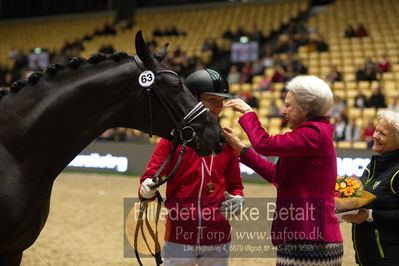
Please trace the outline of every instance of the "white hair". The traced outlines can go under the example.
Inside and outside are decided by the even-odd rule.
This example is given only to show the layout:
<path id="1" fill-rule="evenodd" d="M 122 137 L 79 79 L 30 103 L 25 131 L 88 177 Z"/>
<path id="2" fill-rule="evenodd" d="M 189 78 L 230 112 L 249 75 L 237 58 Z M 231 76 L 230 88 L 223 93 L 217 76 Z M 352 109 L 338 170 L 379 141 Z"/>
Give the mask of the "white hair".
<path id="1" fill-rule="evenodd" d="M 327 83 L 321 79 L 315 76 L 297 76 L 287 83 L 286 88 L 294 94 L 298 103 L 303 109 L 307 109 L 309 111 L 308 116 L 309 119 L 313 119 L 324 115 L 328 112 L 331 107 L 333 103 L 333 95 L 331 90 Z"/>
<path id="2" fill-rule="evenodd" d="M 393 127 L 395 131 L 395 135 L 398 141 L 399 141 L 399 113 L 392 111 L 388 110 L 378 111 L 378 118 L 379 120 L 383 119 L 384 120 Z"/>

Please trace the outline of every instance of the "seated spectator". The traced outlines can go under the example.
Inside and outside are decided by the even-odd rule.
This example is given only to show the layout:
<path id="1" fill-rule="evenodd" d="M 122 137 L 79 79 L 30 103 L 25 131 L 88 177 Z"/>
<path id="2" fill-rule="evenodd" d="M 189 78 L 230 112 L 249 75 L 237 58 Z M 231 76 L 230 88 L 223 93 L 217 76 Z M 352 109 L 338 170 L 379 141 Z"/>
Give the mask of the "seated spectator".
<path id="1" fill-rule="evenodd" d="M 345 113 L 344 112 L 346 108 L 346 102 L 339 96 L 337 94 L 334 98 L 333 104 L 331 110 L 331 117 L 336 118 L 343 115 L 341 114 Z"/>
<path id="2" fill-rule="evenodd" d="M 393 98 L 392 103 L 389 104 L 388 107 L 389 110 L 399 113 L 399 96 L 398 98 L 397 96 Z"/>
<path id="3" fill-rule="evenodd" d="M 299 22 L 295 23 L 293 23 L 296 29 L 296 32 L 299 33 L 303 33 L 308 34 L 309 32 L 309 28 L 306 24 L 308 23 L 304 20 L 302 18 Z"/>
<path id="4" fill-rule="evenodd" d="M 366 97 L 360 90 L 356 96 L 355 95 L 354 102 L 354 107 L 364 109 L 362 108 L 366 108 L 368 106 L 368 102 Z"/>
<path id="5" fill-rule="evenodd" d="M 382 95 L 381 87 L 379 86 L 375 88 L 374 88 L 371 96 L 368 102 L 369 107 L 380 108 L 386 108 L 385 98 L 383 94 Z"/>
<path id="6" fill-rule="evenodd" d="M 307 52 L 310 53 L 317 51 L 317 44 L 316 40 L 315 40 L 312 38 L 311 38 L 308 43 L 306 47 L 307 47 Z"/>
<path id="7" fill-rule="evenodd" d="M 285 48 L 285 52 L 288 53 L 296 53 L 297 51 L 297 46 L 294 39 L 293 38 L 289 38 L 286 43 Z"/>
<path id="8" fill-rule="evenodd" d="M 274 97 L 272 99 L 271 97 L 271 102 L 269 108 L 268 106 L 268 110 L 267 117 L 271 118 L 276 117 L 282 117 L 280 108 L 277 104 L 277 103 Z"/>
<path id="9" fill-rule="evenodd" d="M 344 118 L 340 115 L 335 118 L 334 128 L 335 128 L 334 140 L 338 142 L 340 141 L 344 141 L 345 139 L 346 128 L 347 124 Z"/>
<path id="10" fill-rule="evenodd" d="M 253 24 L 250 32 L 248 32 L 248 36 L 250 40 L 261 42 L 263 41 L 263 34 L 261 30 L 260 31 L 256 24 Z"/>
<path id="11" fill-rule="evenodd" d="M 247 36 L 247 34 L 242 27 L 243 26 L 238 26 L 235 32 L 233 32 L 233 41 L 237 41 L 241 38 L 239 37 L 246 36 Z"/>
<path id="12" fill-rule="evenodd" d="M 272 83 L 270 79 L 267 75 L 268 74 L 264 73 L 262 80 L 261 79 L 258 83 L 258 90 L 261 91 L 270 91 L 272 88 Z"/>
<path id="13" fill-rule="evenodd" d="M 387 55 L 385 54 L 383 54 L 379 60 L 378 65 L 378 72 L 388 72 L 390 67 L 389 60 L 388 62 Z"/>
<path id="14" fill-rule="evenodd" d="M 364 69 L 365 69 L 369 68 L 373 70 L 373 72 L 377 72 L 378 68 L 378 67 L 377 63 L 373 61 L 371 56 L 367 56 L 364 64 Z"/>
<path id="15" fill-rule="evenodd" d="M 344 38 L 345 36 L 345 38 L 349 38 L 356 37 L 357 35 L 357 34 L 354 28 L 351 24 L 348 24 L 345 30 Z"/>
<path id="16" fill-rule="evenodd" d="M 329 50 L 329 46 L 328 45 L 322 36 L 318 36 L 320 37 L 316 40 L 316 50 L 319 52 L 325 52 Z"/>
<path id="17" fill-rule="evenodd" d="M 308 69 L 303 62 L 301 58 L 296 58 L 293 62 L 292 64 L 294 72 L 298 75 L 303 75 L 308 73 Z"/>
<path id="18" fill-rule="evenodd" d="M 233 38 L 233 33 L 228 25 L 226 29 L 223 33 L 222 36 L 222 38 L 228 40 L 232 40 Z"/>
<path id="19" fill-rule="evenodd" d="M 223 39 L 232 40 L 233 38 L 233 33 L 229 27 L 223 32 L 222 37 Z"/>
<path id="20" fill-rule="evenodd" d="M 215 40 L 210 38 L 206 38 L 202 44 L 202 48 L 201 51 L 203 52 L 208 51 L 217 52 L 218 50 L 217 44 L 216 44 Z"/>
<path id="21" fill-rule="evenodd" d="M 350 123 L 347 124 L 345 134 L 345 140 L 351 142 L 355 142 L 360 140 L 360 131 L 361 129 L 357 122 L 356 118 L 352 118 L 350 122 Z"/>
<path id="22" fill-rule="evenodd" d="M 283 78 L 284 70 L 280 67 L 274 67 L 274 72 L 271 78 L 271 81 L 274 82 L 283 82 Z"/>
<path id="23" fill-rule="evenodd" d="M 163 31 L 158 27 L 156 27 L 153 31 L 153 37 L 160 37 L 164 36 Z"/>
<path id="24" fill-rule="evenodd" d="M 290 64 L 286 66 L 286 69 L 283 74 L 283 82 L 286 82 L 290 80 L 296 76 L 297 74 L 294 70 L 292 65 Z"/>
<path id="25" fill-rule="evenodd" d="M 360 81 L 365 80 L 365 71 L 363 66 L 359 65 L 358 64 L 356 71 L 356 81 Z"/>
<path id="26" fill-rule="evenodd" d="M 246 92 L 242 94 L 244 95 L 243 99 L 247 104 L 253 108 L 257 108 L 259 107 L 258 102 L 258 101 L 257 97 L 253 96 L 251 93 L 247 92 Z"/>
<path id="27" fill-rule="evenodd" d="M 177 30 L 175 25 L 170 24 L 165 27 L 164 35 L 167 36 L 178 36 L 179 34 L 178 30 Z"/>
<path id="28" fill-rule="evenodd" d="M 358 26 L 356 33 L 356 36 L 361 38 L 363 37 L 367 37 L 368 35 L 368 33 L 366 29 L 362 23 L 359 23 Z"/>
<path id="29" fill-rule="evenodd" d="M 325 80 L 330 83 L 332 83 L 336 81 L 342 81 L 342 76 L 341 72 L 337 70 L 337 66 L 336 65 L 332 65 L 334 66 L 331 66 L 330 72 L 325 76 Z"/>
<path id="30" fill-rule="evenodd" d="M 373 135 L 375 131 L 374 120 L 375 119 L 371 118 L 368 121 L 367 125 L 364 129 L 362 133 L 361 140 L 361 141 L 365 141 L 367 142 L 367 146 L 370 150 L 372 147 L 374 142 L 373 139 Z"/>
<path id="31" fill-rule="evenodd" d="M 298 46 L 304 46 L 308 45 L 309 41 L 310 41 L 309 34 L 307 33 L 299 33 L 296 39 L 296 42 Z"/>
<path id="32" fill-rule="evenodd" d="M 245 83 L 250 82 L 253 73 L 252 70 L 252 63 L 250 61 L 246 61 L 244 65 L 241 70 L 241 76 L 240 83 Z"/>
<path id="33" fill-rule="evenodd" d="M 363 80 L 368 81 L 373 81 L 377 80 L 376 72 L 371 66 L 367 66 L 364 71 L 364 75 Z"/>
<path id="34" fill-rule="evenodd" d="M 262 57 L 262 63 L 264 68 L 274 67 L 274 62 L 272 50 L 271 46 L 266 46 L 264 50 L 264 55 Z"/>
<path id="35" fill-rule="evenodd" d="M 206 38 L 202 44 L 202 48 L 201 50 L 202 52 L 211 51 L 212 53 L 212 60 L 216 60 L 218 58 L 219 54 L 219 49 L 217 45 L 215 40 L 211 38 Z"/>
<path id="36" fill-rule="evenodd" d="M 264 71 L 264 67 L 261 60 L 259 59 L 254 62 L 253 61 L 252 68 L 252 74 L 253 76 L 257 75 L 261 75 Z"/>
<path id="37" fill-rule="evenodd" d="M 229 84 L 233 84 L 240 83 L 240 79 L 241 75 L 238 69 L 237 65 L 232 65 L 231 64 L 230 69 L 227 75 L 227 80 Z"/>

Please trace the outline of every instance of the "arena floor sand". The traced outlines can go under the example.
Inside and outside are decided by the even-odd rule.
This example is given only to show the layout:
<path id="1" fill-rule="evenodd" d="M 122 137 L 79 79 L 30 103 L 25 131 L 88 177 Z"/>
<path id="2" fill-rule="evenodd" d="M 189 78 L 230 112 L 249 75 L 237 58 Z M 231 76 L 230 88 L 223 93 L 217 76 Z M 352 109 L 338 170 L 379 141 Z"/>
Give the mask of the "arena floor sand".
<path id="1" fill-rule="evenodd" d="M 81 266 L 138 265 L 135 258 L 123 258 L 123 251 L 123 219 L 123 198 L 128 197 L 137 197 L 138 179 L 120 176 L 87 174 L 64 173 L 59 176 L 54 184 L 49 218 L 41 234 L 32 247 L 25 251 L 22 262 L 22 266 Z M 275 191 L 273 186 L 267 185 L 245 184 L 245 195 L 253 197 L 275 197 Z M 349 224 L 343 222 L 341 229 L 344 236 L 345 255 L 343 266 L 355 265 Z M 275 258 L 230 258 L 230 266 L 244 265 L 248 266 L 257 265 L 275 265 Z M 150 259 L 143 259 L 144 265 L 154 265 L 154 261 Z"/>

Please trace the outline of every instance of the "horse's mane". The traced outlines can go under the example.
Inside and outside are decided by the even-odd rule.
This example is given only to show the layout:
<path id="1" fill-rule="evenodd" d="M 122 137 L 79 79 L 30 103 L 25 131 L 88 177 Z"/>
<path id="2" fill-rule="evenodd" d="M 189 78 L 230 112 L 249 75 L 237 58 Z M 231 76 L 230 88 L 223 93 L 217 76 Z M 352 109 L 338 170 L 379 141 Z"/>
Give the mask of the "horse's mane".
<path id="1" fill-rule="evenodd" d="M 123 59 L 128 57 L 128 54 L 124 52 L 118 52 L 108 56 L 104 55 L 106 54 L 98 53 L 94 54 L 87 59 L 87 60 L 81 57 L 74 57 L 70 58 L 68 62 L 64 65 L 58 64 L 51 64 L 46 68 L 45 72 L 35 72 L 30 75 L 27 80 L 20 80 L 13 82 L 13 83 L 9 90 L 0 90 L 0 101 L 4 96 L 8 95 L 12 96 L 22 89 L 29 85 L 34 86 L 43 77 L 52 77 L 56 76 L 58 72 L 68 69 L 74 70 L 80 68 L 78 67 L 86 63 L 94 65 L 100 62 L 108 60 L 112 60 L 118 62 Z"/>

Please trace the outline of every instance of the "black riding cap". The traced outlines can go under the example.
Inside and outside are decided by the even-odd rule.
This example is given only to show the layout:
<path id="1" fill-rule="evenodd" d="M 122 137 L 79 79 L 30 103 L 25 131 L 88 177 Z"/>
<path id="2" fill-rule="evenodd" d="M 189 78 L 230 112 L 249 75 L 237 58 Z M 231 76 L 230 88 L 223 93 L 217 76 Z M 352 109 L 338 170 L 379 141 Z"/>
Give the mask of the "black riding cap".
<path id="1" fill-rule="evenodd" d="M 229 92 L 229 87 L 228 83 L 224 77 L 218 72 L 214 70 L 210 69 L 202 69 L 194 72 L 187 77 L 184 83 L 193 94 L 205 93 L 220 96 L 228 98 L 232 98 L 232 96 Z"/>

